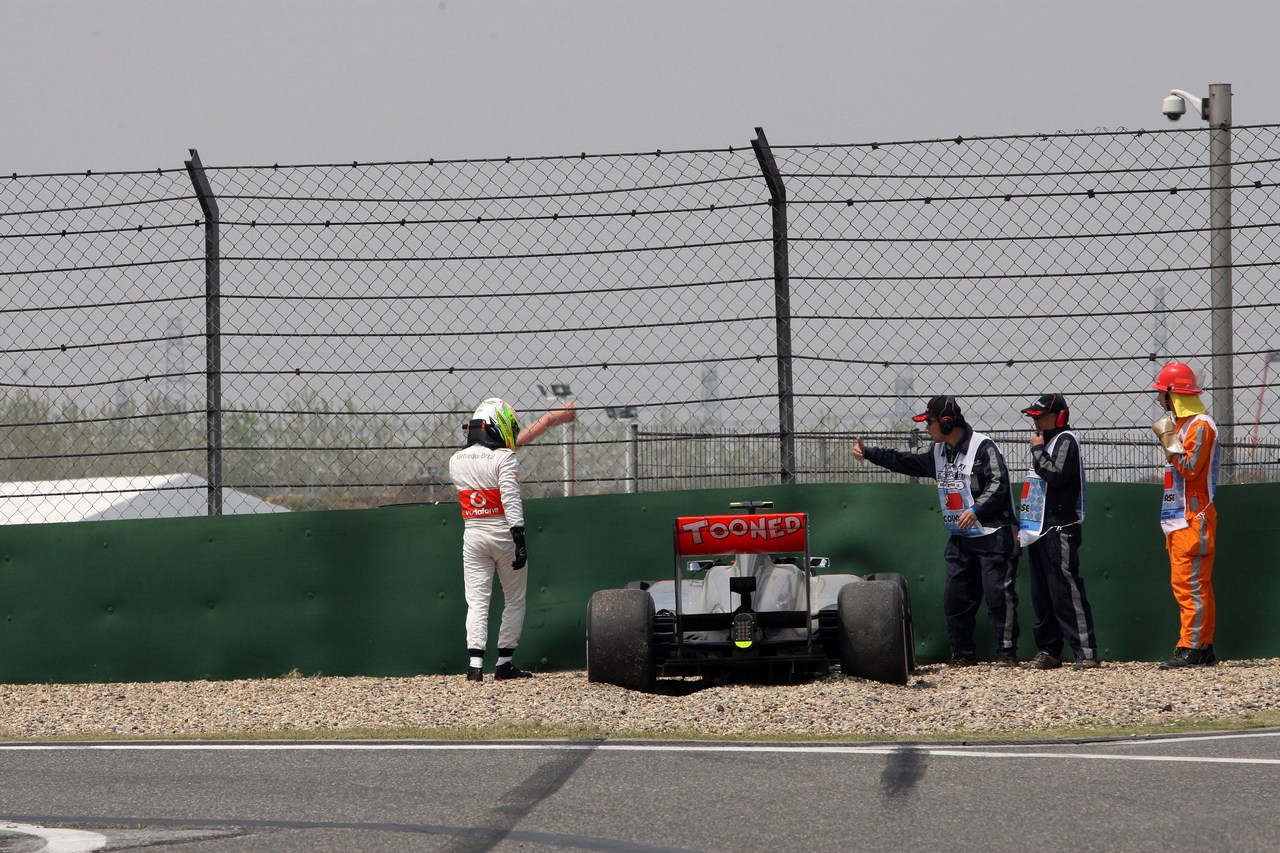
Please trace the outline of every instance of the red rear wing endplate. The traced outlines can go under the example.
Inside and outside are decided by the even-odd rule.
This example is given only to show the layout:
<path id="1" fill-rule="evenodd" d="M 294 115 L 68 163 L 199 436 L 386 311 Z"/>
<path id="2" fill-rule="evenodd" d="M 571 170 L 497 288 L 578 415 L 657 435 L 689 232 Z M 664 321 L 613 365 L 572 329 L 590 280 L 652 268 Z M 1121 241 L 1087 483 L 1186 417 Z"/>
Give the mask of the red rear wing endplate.
<path id="1" fill-rule="evenodd" d="M 807 553 L 807 513 L 769 513 L 765 514 L 678 517 L 675 522 L 675 545 L 677 558 L 684 556 L 705 556 L 744 553 Z"/>

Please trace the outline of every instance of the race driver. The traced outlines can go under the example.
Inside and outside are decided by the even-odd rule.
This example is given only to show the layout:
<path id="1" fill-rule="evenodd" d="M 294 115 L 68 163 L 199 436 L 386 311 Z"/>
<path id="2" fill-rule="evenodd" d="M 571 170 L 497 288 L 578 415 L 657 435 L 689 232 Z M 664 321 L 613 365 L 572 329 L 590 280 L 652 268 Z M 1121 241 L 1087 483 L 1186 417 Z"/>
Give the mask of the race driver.
<path id="1" fill-rule="evenodd" d="M 464 521 L 462 557 L 467 610 L 466 633 L 468 657 L 467 680 L 483 682 L 483 665 L 495 571 L 503 589 L 504 607 L 499 631 L 495 680 L 527 678 L 532 674 L 518 668 L 512 660 L 522 632 L 527 587 L 525 531 L 516 450 L 520 427 L 516 412 L 500 398 L 488 398 L 480 404 L 465 427 L 466 446 L 450 457 L 449 474 L 457 489 Z"/>

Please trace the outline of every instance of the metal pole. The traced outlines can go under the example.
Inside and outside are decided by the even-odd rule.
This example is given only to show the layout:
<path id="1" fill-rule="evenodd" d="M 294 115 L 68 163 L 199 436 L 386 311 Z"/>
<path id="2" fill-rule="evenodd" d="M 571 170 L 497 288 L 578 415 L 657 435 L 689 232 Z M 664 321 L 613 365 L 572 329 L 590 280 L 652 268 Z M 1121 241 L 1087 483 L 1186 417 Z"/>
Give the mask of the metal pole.
<path id="1" fill-rule="evenodd" d="M 639 440 L 639 425 L 634 420 L 629 426 L 629 439 L 627 447 L 627 468 L 628 474 L 626 492 L 630 494 L 638 493 L 638 462 Z"/>
<path id="2" fill-rule="evenodd" d="M 771 195 L 777 348 L 780 456 L 780 481 L 785 484 L 795 483 L 794 390 L 793 381 L 786 194 L 781 175 L 762 128 L 756 127 L 757 136 L 752 144 Z"/>
<path id="3" fill-rule="evenodd" d="M 1210 155 L 1212 335 L 1213 369 L 1213 418 L 1217 425 L 1223 483 L 1234 480 L 1234 401 L 1235 391 L 1233 357 L 1232 212 L 1231 192 L 1232 172 L 1231 130 L 1232 120 L 1230 84 L 1211 84 L 1209 97 Z"/>
<path id="4" fill-rule="evenodd" d="M 1251 444 L 1255 453 L 1258 440 L 1258 434 L 1263 405 L 1263 401 L 1268 380 L 1269 366 L 1273 361 L 1280 361 L 1280 351 L 1274 351 L 1267 354 L 1264 359 L 1264 364 L 1261 374 L 1255 417 L 1252 433 Z"/>
<path id="5" fill-rule="evenodd" d="M 571 440 L 569 436 L 569 425 L 565 425 L 560 428 L 561 440 L 562 472 L 562 496 L 568 497 L 572 495 L 571 474 L 572 463 L 571 454 Z"/>
<path id="6" fill-rule="evenodd" d="M 206 358 L 206 431 L 208 516 L 222 515 L 222 461 L 220 316 L 220 263 L 219 214 L 218 206 L 197 151 L 190 148 L 191 159 L 184 162 L 205 215 Z"/>

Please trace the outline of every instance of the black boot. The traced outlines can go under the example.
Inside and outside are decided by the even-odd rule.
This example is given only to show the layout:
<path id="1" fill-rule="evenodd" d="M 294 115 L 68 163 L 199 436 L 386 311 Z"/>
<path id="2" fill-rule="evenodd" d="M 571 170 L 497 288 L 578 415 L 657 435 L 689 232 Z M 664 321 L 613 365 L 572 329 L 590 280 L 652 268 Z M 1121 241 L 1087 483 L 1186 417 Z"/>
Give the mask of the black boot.
<path id="1" fill-rule="evenodd" d="M 1161 663 L 1158 667 L 1163 670 L 1168 670 L 1192 667 L 1203 667 L 1212 666 L 1218 662 L 1211 644 L 1197 648 L 1177 647 L 1171 659 Z"/>
<path id="2" fill-rule="evenodd" d="M 512 662 L 502 663 L 496 666 L 494 676 L 495 680 L 502 680 L 532 677 L 532 673 L 520 669 Z"/>
<path id="3" fill-rule="evenodd" d="M 484 655 L 484 649 L 468 649 L 468 667 L 466 677 L 468 681 L 480 682 L 483 681 L 483 673 L 481 667 L 470 666 L 470 659 L 482 659 Z"/>

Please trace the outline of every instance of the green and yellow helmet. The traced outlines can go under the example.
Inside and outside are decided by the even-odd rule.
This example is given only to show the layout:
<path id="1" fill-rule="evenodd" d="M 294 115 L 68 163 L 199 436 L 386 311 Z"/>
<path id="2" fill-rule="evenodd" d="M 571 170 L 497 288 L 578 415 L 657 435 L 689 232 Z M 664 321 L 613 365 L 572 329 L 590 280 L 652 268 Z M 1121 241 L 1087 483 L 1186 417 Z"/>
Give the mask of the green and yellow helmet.
<path id="1" fill-rule="evenodd" d="M 499 398 L 490 398 L 483 401 L 474 412 L 471 420 L 484 422 L 486 431 L 496 440 L 510 449 L 515 450 L 521 427 L 516 413 L 506 402 Z"/>

